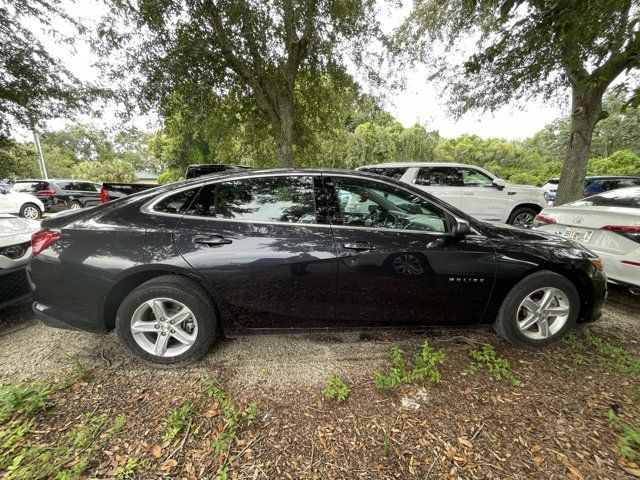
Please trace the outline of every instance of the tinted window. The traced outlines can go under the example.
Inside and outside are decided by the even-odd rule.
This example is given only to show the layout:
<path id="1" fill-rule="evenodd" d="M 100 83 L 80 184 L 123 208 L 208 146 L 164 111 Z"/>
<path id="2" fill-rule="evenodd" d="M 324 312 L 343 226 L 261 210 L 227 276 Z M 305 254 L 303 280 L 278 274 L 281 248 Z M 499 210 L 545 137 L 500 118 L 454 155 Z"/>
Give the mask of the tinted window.
<path id="1" fill-rule="evenodd" d="M 478 170 L 469 168 L 461 168 L 458 169 L 462 176 L 462 179 L 464 186 L 492 186 L 493 182 L 493 179 Z"/>
<path id="2" fill-rule="evenodd" d="M 186 213 L 194 198 L 199 189 L 199 188 L 183 191 L 170 196 L 164 199 L 154 206 L 154 211 L 163 213 L 176 214 L 182 214 Z"/>
<path id="3" fill-rule="evenodd" d="M 14 185 L 13 190 L 17 192 L 36 192 L 49 189 L 50 187 L 48 182 L 19 182 Z"/>
<path id="4" fill-rule="evenodd" d="M 421 185 L 444 186 L 459 186 L 463 185 L 461 176 L 457 169 L 450 167 L 422 167 L 419 171 L 415 183 Z"/>
<path id="5" fill-rule="evenodd" d="M 59 188 L 65 190 L 75 190 L 74 185 L 74 183 L 70 182 L 55 182 L 55 185 Z"/>
<path id="6" fill-rule="evenodd" d="M 73 185 L 73 189 L 77 191 L 91 192 L 95 192 L 96 191 L 93 185 L 93 184 L 86 182 L 74 182 Z"/>
<path id="7" fill-rule="evenodd" d="M 408 167 L 387 168 L 383 167 L 369 167 L 371 168 L 361 169 L 363 171 L 374 173 L 392 178 L 399 179 L 406 173 Z"/>
<path id="8" fill-rule="evenodd" d="M 446 232 L 446 216 L 440 209 L 412 193 L 401 189 L 379 183 L 356 179 L 337 177 L 333 179 L 340 206 L 341 214 L 341 221 L 342 225 L 359 226 L 373 228 L 384 228 L 439 232 Z"/>
<path id="9" fill-rule="evenodd" d="M 199 215 L 238 220 L 297 223 L 316 223 L 313 177 L 304 176 L 278 176 L 235 180 L 208 185 L 204 187 L 189 210 L 189 215 Z"/>
<path id="10" fill-rule="evenodd" d="M 620 191 L 620 190 L 608 192 L 593 196 L 571 203 L 571 205 L 578 206 L 610 206 L 636 208 L 640 208 L 640 189 L 631 189 L 633 190 Z"/>

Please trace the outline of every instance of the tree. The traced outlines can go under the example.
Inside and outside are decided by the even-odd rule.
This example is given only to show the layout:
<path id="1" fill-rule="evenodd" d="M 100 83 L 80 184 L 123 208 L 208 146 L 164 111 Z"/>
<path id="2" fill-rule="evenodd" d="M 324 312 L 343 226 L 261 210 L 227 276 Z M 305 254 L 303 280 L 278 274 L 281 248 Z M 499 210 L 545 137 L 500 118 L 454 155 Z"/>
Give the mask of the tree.
<path id="1" fill-rule="evenodd" d="M 131 164 L 121 160 L 112 160 L 103 162 L 95 161 L 85 161 L 74 166 L 72 170 L 72 177 L 80 179 L 89 180 L 97 182 L 132 182 L 136 181 L 135 170 Z"/>
<path id="2" fill-rule="evenodd" d="M 34 148 L 26 145 L 7 140 L 0 139 L 0 181 L 7 179 L 13 180 L 23 177 L 34 177 L 38 173 L 36 152 Z"/>
<path id="3" fill-rule="evenodd" d="M 31 129 L 42 125 L 45 120 L 64 115 L 86 108 L 97 93 L 103 92 L 90 86 L 85 86 L 65 67 L 64 63 L 50 54 L 40 39 L 29 26 L 34 24 L 40 26 L 41 34 L 51 42 L 59 41 L 73 46 L 75 38 L 64 35 L 56 29 L 61 23 L 69 25 L 81 31 L 83 27 L 68 14 L 59 3 L 53 0 L 1 0 L 0 5 L 0 85 L 0 137 L 9 138 L 12 125 L 16 124 Z"/>
<path id="4" fill-rule="evenodd" d="M 186 0 L 182 2 L 150 2 L 142 0 L 111 0 L 112 12 L 99 30 L 98 50 L 103 55 L 110 55 L 112 70 L 121 80 L 123 71 L 132 73 L 132 87 L 143 108 L 150 108 L 175 95 L 205 115 L 204 106 L 216 97 L 224 101 L 231 95 L 237 102 L 269 125 L 279 166 L 292 166 L 294 161 L 293 136 L 298 120 L 295 92 L 301 76 L 306 74 L 308 82 L 322 84 L 322 74 L 340 71 L 349 54 L 358 63 L 374 69 L 375 65 L 362 61 L 370 44 L 379 33 L 375 0 L 271 0 L 262 2 L 238 0 Z M 127 64 L 117 63 L 121 58 L 129 60 Z"/>
<path id="5" fill-rule="evenodd" d="M 44 132 L 41 136 L 41 144 L 45 147 L 57 148 L 71 152 L 74 157 L 75 162 L 90 161 L 88 160 L 105 161 L 112 160 L 115 156 L 113 143 L 106 132 L 84 124 L 73 124 L 61 130 Z M 46 155 L 44 160 L 48 161 Z"/>
<path id="6" fill-rule="evenodd" d="M 514 99 L 521 100 L 537 97 L 548 99 L 567 89 L 571 90 L 571 126 L 556 202 L 562 204 L 580 197 L 587 168 L 594 128 L 607 114 L 602 107 L 603 96 L 612 82 L 622 74 L 637 68 L 640 63 L 640 26 L 638 19 L 640 4 L 639 0 L 592 0 L 587 3 L 577 0 L 548 1 L 544 0 L 416 0 L 411 14 L 399 31 L 400 42 L 417 47 L 420 59 L 428 60 L 439 69 L 435 75 L 445 80 L 452 97 L 452 109 L 459 114 L 471 109 L 492 110 Z M 447 58 L 451 51 L 468 42 L 469 38 L 477 38 L 477 49 L 460 64 L 452 66 Z M 439 41 L 445 41 L 445 52 L 441 57 L 430 54 L 428 49 Z M 627 86 L 633 86 L 629 80 Z"/>

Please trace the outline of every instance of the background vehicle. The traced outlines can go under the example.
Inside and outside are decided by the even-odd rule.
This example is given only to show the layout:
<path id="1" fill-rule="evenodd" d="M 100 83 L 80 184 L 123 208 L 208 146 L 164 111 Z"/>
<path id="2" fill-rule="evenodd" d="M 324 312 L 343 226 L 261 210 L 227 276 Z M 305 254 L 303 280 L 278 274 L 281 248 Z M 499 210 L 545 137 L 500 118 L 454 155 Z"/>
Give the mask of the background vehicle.
<path id="1" fill-rule="evenodd" d="M 483 169 L 475 166 L 455 163 L 394 163 L 359 167 L 358 170 L 381 174 L 413 185 L 437 197 L 479 219 L 495 222 L 502 222 L 525 228 L 531 228 L 534 217 L 548 204 L 541 188 L 521 185 L 509 185 L 503 180 Z"/>
<path id="2" fill-rule="evenodd" d="M 92 182 L 72 179 L 61 179 L 35 180 L 19 180 L 14 183 L 13 191 L 32 194 L 41 200 L 47 211 L 56 212 L 68 209 L 78 209 L 90 206 L 94 206 L 100 204 L 100 195 L 96 190 Z"/>
<path id="3" fill-rule="evenodd" d="M 640 177 L 626 176 L 588 176 L 585 180 L 584 190 L 582 195 L 585 197 L 621 188 L 636 186 L 640 186 Z M 560 178 L 555 178 L 550 180 L 542 187 L 545 192 L 545 198 L 550 202 L 555 202 L 557 190 Z"/>
<path id="4" fill-rule="evenodd" d="M 493 325 L 504 338 L 519 345 L 543 346 L 559 340 L 575 323 L 597 319 L 604 296 L 606 279 L 595 256 L 575 242 L 547 234 L 480 222 L 411 185 L 360 172 L 317 170 L 265 170 L 204 177 L 164 186 L 86 211 L 73 212 L 43 221 L 43 230 L 33 235 L 34 257 L 28 268 L 34 296 L 34 312 L 46 325 L 95 331 L 117 330 L 122 340 L 140 357 L 159 363 L 175 363 L 199 358 L 209 349 L 221 328 L 228 336 L 275 329 L 289 331 L 336 328 L 413 328 L 434 325 Z"/>
<path id="5" fill-rule="evenodd" d="M 0 186 L 0 214 L 11 214 L 34 220 L 41 218 L 45 208 L 43 203 L 39 199 L 32 195 L 13 191 L 7 186 Z"/>
<path id="6" fill-rule="evenodd" d="M 602 258 L 608 280 L 622 285 L 640 287 L 640 186 L 631 188 L 619 189 L 588 197 L 562 206 L 544 209 L 535 219 L 535 228 L 578 241 Z M 635 288 L 634 293 L 640 294 L 640 288 Z"/>
<path id="7" fill-rule="evenodd" d="M 31 234 L 40 228 L 39 222 L 0 213 L 0 309 L 25 300 L 31 295 L 25 271 L 25 267 L 31 258 Z"/>
<path id="8" fill-rule="evenodd" d="M 133 183 L 104 183 L 100 191 L 100 195 L 102 203 L 106 203 L 109 201 L 136 193 L 156 187 L 156 185 Z M 195 164 L 188 167 L 185 174 L 185 179 L 189 179 L 207 175 L 218 174 L 233 171 L 247 170 L 251 168 L 245 166 L 224 164 Z"/>

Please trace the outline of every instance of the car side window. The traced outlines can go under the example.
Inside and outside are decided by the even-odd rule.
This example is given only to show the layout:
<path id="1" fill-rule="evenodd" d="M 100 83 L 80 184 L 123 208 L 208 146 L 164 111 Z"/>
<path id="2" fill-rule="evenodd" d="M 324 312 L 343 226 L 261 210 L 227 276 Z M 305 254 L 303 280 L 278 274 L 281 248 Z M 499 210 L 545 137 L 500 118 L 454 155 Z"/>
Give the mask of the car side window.
<path id="1" fill-rule="evenodd" d="M 457 170 L 452 167 L 421 167 L 418 172 L 415 183 L 419 185 L 434 186 L 462 186 L 462 178 Z"/>
<path id="2" fill-rule="evenodd" d="M 188 214 L 234 220 L 274 222 L 297 223 L 316 223 L 316 211 L 313 176 L 275 176 L 273 177 L 261 177 L 232 180 L 206 185 L 202 189 L 200 193 L 189 209 Z"/>
<path id="3" fill-rule="evenodd" d="M 459 172 L 461 173 L 463 185 L 466 186 L 476 186 L 489 187 L 493 185 L 493 179 L 478 170 L 470 168 L 458 168 Z"/>
<path id="4" fill-rule="evenodd" d="M 153 210 L 160 213 L 175 214 L 181 215 L 187 213 L 187 212 L 197 193 L 198 193 L 199 187 L 193 189 L 182 191 L 167 197 L 162 200 L 153 207 Z"/>
<path id="5" fill-rule="evenodd" d="M 400 179 L 405 174 L 409 167 L 397 167 L 393 168 L 389 167 L 371 167 L 362 169 L 362 171 L 374 173 L 396 179 Z"/>
<path id="6" fill-rule="evenodd" d="M 59 188 L 63 190 L 75 190 L 75 187 L 73 182 L 55 182 L 55 185 Z"/>
<path id="7" fill-rule="evenodd" d="M 333 183 L 340 207 L 340 217 L 337 221 L 343 225 L 358 227 L 396 229 L 446 233 L 448 224 L 445 212 L 426 200 L 406 190 L 376 182 L 346 177 L 333 177 Z"/>

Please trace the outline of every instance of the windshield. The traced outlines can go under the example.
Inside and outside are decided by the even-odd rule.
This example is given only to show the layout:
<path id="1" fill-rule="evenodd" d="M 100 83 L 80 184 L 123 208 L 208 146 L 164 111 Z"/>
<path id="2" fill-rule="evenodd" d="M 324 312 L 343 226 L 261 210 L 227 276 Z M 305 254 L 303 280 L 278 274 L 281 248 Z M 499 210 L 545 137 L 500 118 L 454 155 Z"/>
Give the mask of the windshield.
<path id="1" fill-rule="evenodd" d="M 640 208 L 640 188 L 629 189 L 615 190 L 592 196 L 573 202 L 569 205 L 576 206 L 608 206 L 630 208 Z"/>

